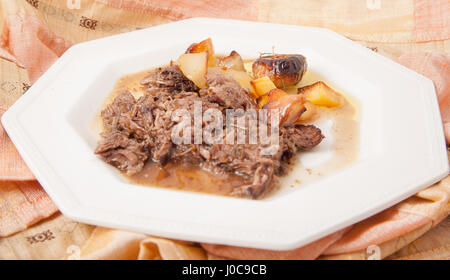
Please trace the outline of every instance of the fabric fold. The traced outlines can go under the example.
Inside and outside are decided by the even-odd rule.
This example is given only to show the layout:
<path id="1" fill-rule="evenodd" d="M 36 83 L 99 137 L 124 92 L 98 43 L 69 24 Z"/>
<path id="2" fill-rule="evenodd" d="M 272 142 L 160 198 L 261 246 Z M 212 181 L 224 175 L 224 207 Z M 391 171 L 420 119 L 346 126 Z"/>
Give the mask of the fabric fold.
<path id="1" fill-rule="evenodd" d="M 10 16 L 6 19 L 3 32 L 1 36 L 1 45 L 3 50 L 0 54 L 6 55 L 5 59 L 17 61 L 19 65 L 27 69 L 31 83 L 33 83 L 73 44 L 68 41 L 56 35 L 44 24 L 37 18 L 28 14 L 22 13 L 18 13 Z M 9 57 L 4 51 L 8 51 Z"/>
<path id="2" fill-rule="evenodd" d="M 57 207 L 50 199 L 41 187 L 37 181 L 24 181 L 20 182 L 8 181 L 0 181 L 0 237 L 6 237 L 24 229 L 50 216 L 58 211 Z"/>
<path id="3" fill-rule="evenodd" d="M 222 245 L 208 244 L 202 244 L 202 247 L 209 253 L 214 256 L 232 259 L 247 260 L 310 260 L 315 259 L 321 255 L 327 248 L 341 238 L 350 228 L 346 228 L 337 232 L 322 238 L 305 246 L 292 250 L 280 251 L 257 249 Z"/>
<path id="4" fill-rule="evenodd" d="M 197 260 L 206 259 L 206 255 L 201 247 L 192 243 L 148 236 L 144 234 L 135 233 L 121 230 L 116 230 L 97 227 L 85 244 L 81 251 L 81 259 L 99 259 L 103 260 L 107 259 L 120 260 L 134 259 L 135 260 Z"/>
<path id="5" fill-rule="evenodd" d="M 14 145 L 9 138 L 1 123 L 0 124 L 0 180 L 31 180 L 35 179 L 34 175 L 31 172 L 25 163 L 16 149 Z M 0 119 L 8 108 L 5 105 L 0 104 Z"/>

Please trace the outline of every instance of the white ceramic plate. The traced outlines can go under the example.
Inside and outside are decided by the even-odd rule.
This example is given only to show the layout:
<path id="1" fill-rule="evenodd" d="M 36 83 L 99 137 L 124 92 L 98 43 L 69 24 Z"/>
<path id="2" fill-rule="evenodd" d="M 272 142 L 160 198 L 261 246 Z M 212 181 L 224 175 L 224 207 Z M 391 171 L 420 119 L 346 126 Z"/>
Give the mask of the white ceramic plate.
<path id="1" fill-rule="evenodd" d="M 433 82 L 327 29 L 215 19 L 195 18 L 75 45 L 66 52 L 3 116 L 2 123 L 27 164 L 62 212 L 73 219 L 87 223 L 142 232 L 154 235 L 179 239 L 280 250 L 296 248 L 368 217 L 402 200 L 446 176 L 449 169 L 441 121 Z M 274 45 L 278 53 L 300 53 L 306 56 L 311 69 L 356 98 L 361 104 L 360 158 L 357 162 L 334 175 L 286 192 L 277 192 L 268 199 L 251 200 L 131 185 L 115 170 L 93 154 L 98 136 L 91 129 L 92 120 L 120 76 L 165 64 L 171 59 L 176 59 L 190 44 L 211 36 L 218 54 L 235 49 L 245 57 L 255 57 L 261 51 L 271 51 Z"/>

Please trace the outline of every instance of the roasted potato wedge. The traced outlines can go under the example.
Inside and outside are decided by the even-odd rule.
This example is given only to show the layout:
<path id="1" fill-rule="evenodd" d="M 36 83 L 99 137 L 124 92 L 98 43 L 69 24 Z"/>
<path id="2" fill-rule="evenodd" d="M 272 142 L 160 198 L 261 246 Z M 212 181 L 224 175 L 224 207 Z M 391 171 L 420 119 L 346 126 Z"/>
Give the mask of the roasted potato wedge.
<path id="1" fill-rule="evenodd" d="M 227 69 L 231 69 L 239 71 L 246 71 L 244 67 L 244 63 L 242 58 L 237 52 L 233 50 L 230 54 L 231 55 L 219 59 L 218 65 L 223 68 Z"/>
<path id="2" fill-rule="evenodd" d="M 276 87 L 273 82 L 272 82 L 268 76 L 264 76 L 264 77 L 254 80 L 253 80 L 250 82 L 253 87 L 254 90 L 257 95 L 257 96 L 261 96 L 267 93 L 271 90 L 276 88 Z"/>
<path id="3" fill-rule="evenodd" d="M 287 88 L 296 84 L 300 81 L 307 69 L 306 57 L 298 54 L 275 54 L 273 55 L 264 55 L 254 61 L 252 65 L 252 71 L 255 78 L 262 78 L 260 77 L 268 76 L 278 88 Z"/>
<path id="4" fill-rule="evenodd" d="M 266 105 L 263 106 L 263 109 L 279 109 L 280 126 L 285 125 L 291 124 L 295 123 L 306 110 L 305 105 L 305 100 L 303 95 L 291 95 L 286 93 L 279 89 L 275 89 L 270 91 L 268 95 L 269 101 Z"/>
<path id="5" fill-rule="evenodd" d="M 208 52 L 202 52 L 200 53 L 193 53 L 183 54 L 177 59 L 177 64 L 185 76 L 193 82 L 200 88 L 204 87 L 206 83 L 206 79 L 205 76 L 207 71 L 208 59 Z"/>
<path id="6" fill-rule="evenodd" d="M 322 106 L 330 108 L 340 106 L 344 103 L 344 99 L 342 95 L 332 89 L 322 81 L 320 81 L 311 85 L 303 87 L 298 89 L 298 94 L 304 95 L 307 100 L 313 103 L 318 106 Z"/>
<path id="7" fill-rule="evenodd" d="M 196 53 L 207 52 L 208 54 L 208 66 L 212 67 L 216 65 L 216 60 L 213 46 L 211 38 L 208 38 L 198 43 L 194 43 L 189 46 L 185 53 Z"/>

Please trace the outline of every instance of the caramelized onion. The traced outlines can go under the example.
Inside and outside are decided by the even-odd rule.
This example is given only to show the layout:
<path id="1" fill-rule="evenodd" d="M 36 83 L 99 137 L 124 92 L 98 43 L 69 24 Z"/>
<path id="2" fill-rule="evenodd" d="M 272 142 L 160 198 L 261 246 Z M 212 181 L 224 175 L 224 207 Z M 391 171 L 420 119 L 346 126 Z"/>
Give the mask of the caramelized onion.
<path id="1" fill-rule="evenodd" d="M 286 88 L 295 85 L 300 81 L 307 69 L 306 57 L 298 54 L 275 54 L 273 55 L 264 55 L 259 58 L 255 60 L 252 66 L 253 73 L 256 78 L 260 78 L 268 75 L 275 85 L 279 88 Z"/>
<path id="2" fill-rule="evenodd" d="M 306 110 L 305 105 L 305 100 L 303 95 L 292 95 L 288 94 L 283 91 L 278 89 L 275 89 L 270 91 L 268 95 L 270 101 L 262 108 L 267 109 L 279 109 L 280 126 L 287 125 L 295 123 Z"/>

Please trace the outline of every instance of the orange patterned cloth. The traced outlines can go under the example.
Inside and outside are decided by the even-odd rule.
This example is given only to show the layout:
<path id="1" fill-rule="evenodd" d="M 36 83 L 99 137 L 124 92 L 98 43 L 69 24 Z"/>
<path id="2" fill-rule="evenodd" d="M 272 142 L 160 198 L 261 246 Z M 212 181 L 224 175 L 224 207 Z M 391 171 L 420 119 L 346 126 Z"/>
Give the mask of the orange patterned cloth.
<path id="1" fill-rule="evenodd" d="M 64 39 L 55 35 L 51 30 L 38 19 L 21 13 L 15 15 L 11 15 L 6 21 L 1 39 L 3 48 L 9 51 L 10 54 L 15 57 L 20 64 L 28 70 L 31 83 L 35 82 L 72 44 Z"/>
<path id="2" fill-rule="evenodd" d="M 415 31 L 415 42 L 426 42 L 436 40 L 445 40 L 450 38 L 450 1 L 446 0 L 416 0 L 414 9 Z"/>
<path id="3" fill-rule="evenodd" d="M 24 162 L 6 133 L 1 124 L 0 125 L 0 155 L 1 153 L 0 162 L 0 180 L 31 180 L 35 179 L 34 176 Z M 7 109 L 5 105 L 0 104 L 0 118 Z"/>
<path id="4" fill-rule="evenodd" d="M 256 1 L 248 0 L 238 0 L 216 1 L 212 0 L 196 1 L 191 1 L 169 0 L 164 1 L 146 0 L 142 0 L 138 1 L 134 0 L 107 0 L 108 4 L 116 8 L 134 11 L 141 13 L 148 13 L 157 14 L 172 20 L 176 20 L 193 17 L 213 17 L 237 19 L 257 20 L 257 16 Z"/>
<path id="5" fill-rule="evenodd" d="M 0 237 L 10 235 L 19 231 L 21 231 L 43 219 L 48 217 L 57 211 L 57 208 L 42 188 L 37 181 L 0 181 Z"/>
<path id="6" fill-rule="evenodd" d="M 377 244 L 386 249 L 387 254 L 400 249 L 392 245 L 392 241 L 405 236 L 417 238 L 450 214 L 450 178 L 446 179 L 399 204 L 349 228 L 330 235 L 298 249 L 286 251 L 274 251 L 210 244 L 202 244 L 202 249 L 194 248 L 191 244 L 122 231 L 98 228 L 94 232 L 81 253 L 84 258 L 202 258 L 206 256 L 212 259 L 230 258 L 237 259 L 314 259 L 318 257 L 325 258 L 358 258 L 369 245 Z M 336 16 L 327 23 L 323 23 L 315 18 L 313 11 L 323 11 L 322 7 L 329 5 L 331 9 L 341 4 L 342 17 L 346 18 L 348 10 L 342 8 L 352 6 L 348 1 L 333 5 L 331 0 L 311 1 L 299 8 L 292 2 L 264 0 L 200 1 L 108 0 L 101 4 L 123 11 L 129 11 L 138 14 L 154 14 L 151 22 L 174 20 L 195 16 L 205 16 L 257 20 L 286 23 L 326 26 L 356 39 L 376 39 L 382 38 L 391 41 L 393 37 L 385 33 L 385 29 L 374 29 L 372 34 L 356 34 L 355 30 L 365 30 L 365 24 L 358 22 L 351 25 Z M 13 234 L 57 212 L 56 207 L 39 185 L 17 152 L 1 126 L 0 127 L 0 237 Z M 36 17 L 21 11 L 11 14 L 5 23 L 0 43 L 0 57 L 16 63 L 28 71 L 31 82 L 37 80 L 54 61 L 71 45 L 70 41 L 52 32 L 49 27 Z M 446 40 L 450 39 L 450 1 L 405 0 L 406 5 L 411 2 L 414 13 L 410 20 L 397 24 L 399 29 L 411 25 L 411 33 L 402 30 L 396 37 L 417 41 Z M 447 141 L 450 142 L 450 100 L 450 55 L 418 52 L 401 56 L 398 60 L 402 64 L 432 79 L 436 87 L 443 119 L 445 123 Z M 302 9 L 310 9 L 310 14 L 303 12 L 301 18 L 294 14 L 284 17 L 279 13 L 287 7 Z M 157 256 L 150 252 L 155 245 L 162 254 Z M 0 104 L 0 115 L 6 110 L 8 106 Z M 60 5 L 49 0 L 38 3 Z M 398 3 L 394 3 L 390 10 L 394 11 Z M 382 22 L 378 17 L 375 21 Z M 123 17 L 128 16 L 123 12 Z M 372 15 L 370 10 L 368 17 Z"/>

